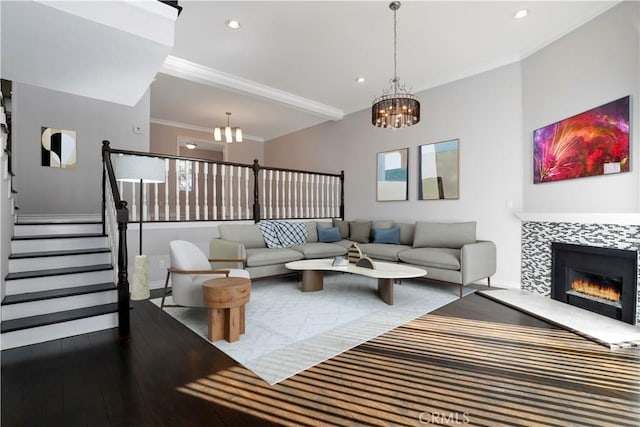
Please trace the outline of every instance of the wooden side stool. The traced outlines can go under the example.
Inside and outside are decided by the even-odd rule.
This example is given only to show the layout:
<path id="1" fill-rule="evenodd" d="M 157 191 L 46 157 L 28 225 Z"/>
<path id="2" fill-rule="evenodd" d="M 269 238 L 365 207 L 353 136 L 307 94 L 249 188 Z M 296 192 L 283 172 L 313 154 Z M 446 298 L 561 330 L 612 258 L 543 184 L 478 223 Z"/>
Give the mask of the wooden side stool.
<path id="1" fill-rule="evenodd" d="M 208 280 L 203 283 L 203 296 L 204 304 L 209 308 L 208 329 L 208 339 L 213 342 L 224 338 L 229 342 L 234 342 L 239 340 L 239 336 L 245 332 L 245 304 L 250 301 L 251 280 L 246 278 L 234 277 L 225 277 Z"/>

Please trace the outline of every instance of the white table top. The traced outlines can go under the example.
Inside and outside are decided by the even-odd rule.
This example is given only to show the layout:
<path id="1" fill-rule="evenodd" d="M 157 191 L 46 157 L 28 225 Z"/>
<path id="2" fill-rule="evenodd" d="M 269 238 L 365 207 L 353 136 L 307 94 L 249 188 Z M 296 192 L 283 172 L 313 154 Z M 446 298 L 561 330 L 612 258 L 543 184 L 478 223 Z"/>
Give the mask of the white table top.
<path id="1" fill-rule="evenodd" d="M 342 266 L 332 266 L 334 259 L 317 259 L 294 261 L 285 264 L 285 267 L 292 270 L 309 270 L 340 271 L 374 278 L 393 279 L 411 278 L 420 277 L 427 275 L 427 271 L 423 269 L 405 265 L 384 262 L 374 261 L 375 269 L 370 269 L 362 267 L 358 267 L 353 264 Z"/>

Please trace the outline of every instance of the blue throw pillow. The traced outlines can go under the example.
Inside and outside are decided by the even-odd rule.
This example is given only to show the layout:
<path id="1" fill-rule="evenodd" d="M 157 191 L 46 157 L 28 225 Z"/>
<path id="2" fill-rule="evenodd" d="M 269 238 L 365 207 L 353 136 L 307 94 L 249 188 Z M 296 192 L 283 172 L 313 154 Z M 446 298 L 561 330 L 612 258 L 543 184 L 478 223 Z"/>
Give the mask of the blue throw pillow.
<path id="1" fill-rule="evenodd" d="M 400 244 L 399 238 L 400 234 L 400 228 L 388 228 L 384 229 L 380 228 L 374 228 L 374 238 L 373 243 L 398 244 Z"/>
<path id="2" fill-rule="evenodd" d="M 336 242 L 341 240 L 339 229 L 338 227 L 324 228 L 317 227 L 318 239 L 319 242 L 323 242 L 327 243 Z"/>

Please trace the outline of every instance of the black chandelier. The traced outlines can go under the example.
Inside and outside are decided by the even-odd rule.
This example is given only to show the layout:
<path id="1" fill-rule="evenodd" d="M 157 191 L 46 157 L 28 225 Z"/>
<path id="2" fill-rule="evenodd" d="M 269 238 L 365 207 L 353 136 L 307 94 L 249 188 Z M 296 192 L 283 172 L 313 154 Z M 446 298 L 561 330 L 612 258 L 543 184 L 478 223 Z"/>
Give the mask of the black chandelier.
<path id="1" fill-rule="evenodd" d="M 400 128 L 410 126 L 416 124 L 420 121 L 420 104 L 415 96 L 407 91 L 404 85 L 400 85 L 400 80 L 397 74 L 397 24 L 396 13 L 402 4 L 398 1 L 395 1 L 389 4 L 389 8 L 394 12 L 394 77 L 390 80 L 391 86 L 390 90 L 383 91 L 383 94 L 374 100 L 372 106 L 372 124 L 377 127 L 386 128 Z"/>

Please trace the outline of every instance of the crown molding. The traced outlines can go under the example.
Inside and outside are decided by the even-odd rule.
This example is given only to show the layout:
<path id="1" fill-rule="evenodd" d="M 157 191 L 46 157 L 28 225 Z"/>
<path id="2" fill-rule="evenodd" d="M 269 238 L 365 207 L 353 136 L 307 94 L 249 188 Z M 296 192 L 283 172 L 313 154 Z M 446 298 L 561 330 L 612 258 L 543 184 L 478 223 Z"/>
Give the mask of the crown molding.
<path id="1" fill-rule="evenodd" d="M 266 99 L 280 103 L 292 108 L 310 113 L 331 120 L 340 120 L 345 116 L 343 111 L 331 106 L 246 79 L 230 74 L 215 70 L 210 68 L 184 59 L 169 55 L 164 62 L 160 72 L 176 77 L 219 88 L 225 89 Z"/>
<path id="2" fill-rule="evenodd" d="M 213 134 L 214 130 L 215 129 L 185 123 L 166 120 L 152 117 L 149 122 L 153 123 L 173 127 Z M 243 140 L 248 140 L 256 142 L 263 142 L 265 141 L 263 137 L 243 133 Z"/>

